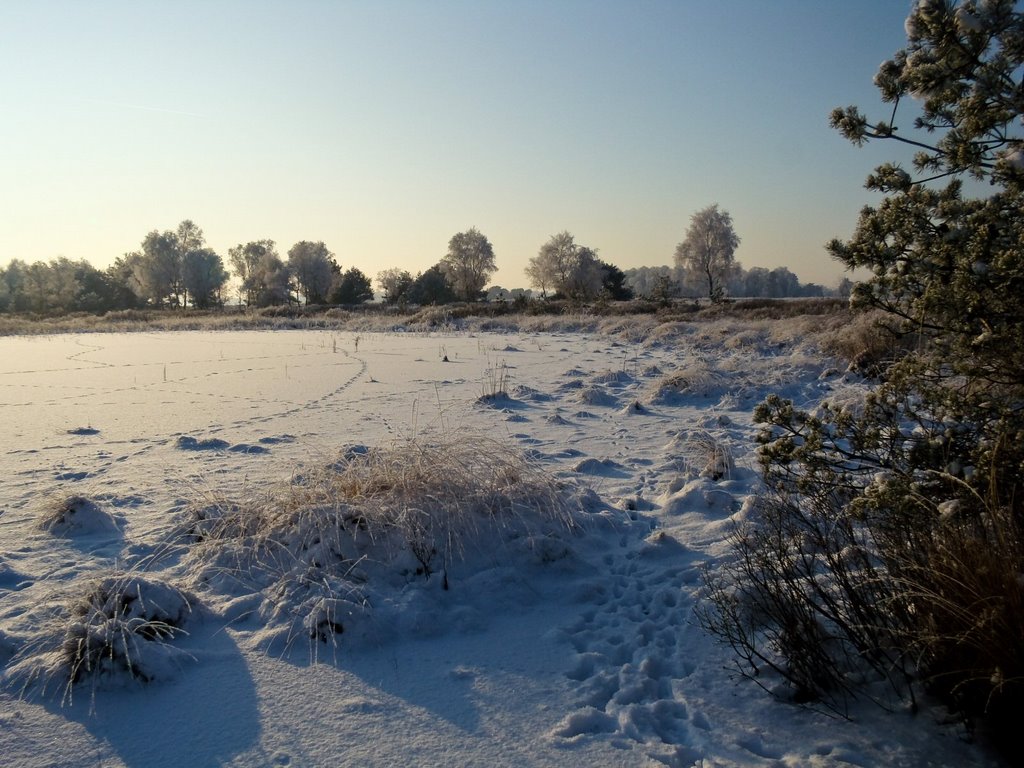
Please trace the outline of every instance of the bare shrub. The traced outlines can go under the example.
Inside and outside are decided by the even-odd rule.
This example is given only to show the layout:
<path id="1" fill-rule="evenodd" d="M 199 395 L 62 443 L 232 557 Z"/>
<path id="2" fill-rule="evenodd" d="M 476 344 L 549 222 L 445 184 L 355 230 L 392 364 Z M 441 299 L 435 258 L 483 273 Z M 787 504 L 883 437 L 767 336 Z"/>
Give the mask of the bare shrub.
<path id="1" fill-rule="evenodd" d="M 811 505 L 776 494 L 757 501 L 748 519 L 736 527 L 730 536 L 733 558 L 714 569 L 705 569 L 706 602 L 696 611 L 702 626 L 736 651 L 738 671 L 769 690 L 776 692 L 765 670 L 771 670 L 789 684 L 789 694 L 798 702 L 818 701 L 844 715 L 851 696 L 865 692 L 861 684 L 868 678 L 886 681 L 896 696 L 911 695 L 908 656 L 896 649 L 894 638 L 898 623 L 882 606 L 893 605 L 893 596 L 877 565 L 868 533 L 850 517 L 834 517 L 833 501 L 823 494 Z"/>
<path id="2" fill-rule="evenodd" d="M 1018 461 L 1017 446 L 1001 445 L 1003 424 L 989 418 L 971 422 L 936 418 L 894 367 L 887 382 L 856 409 L 825 403 L 816 415 L 802 412 L 776 397 L 758 407 L 756 418 L 767 425 L 759 437 L 765 480 L 771 493 L 748 522 L 733 534 L 734 559 L 707 577 L 709 598 L 701 618 L 706 628 L 733 647 L 751 677 L 768 667 L 784 677 L 800 700 L 818 699 L 841 712 L 848 694 L 871 694 L 864 681 L 886 680 L 894 694 L 914 700 L 913 682 L 937 695 L 968 718 L 983 717 L 1002 735 L 1024 702 L 1024 583 L 1024 547 L 1017 496 L 983 477 L 1007 477 L 1017 465 L 1001 468 L 999 462 Z"/>

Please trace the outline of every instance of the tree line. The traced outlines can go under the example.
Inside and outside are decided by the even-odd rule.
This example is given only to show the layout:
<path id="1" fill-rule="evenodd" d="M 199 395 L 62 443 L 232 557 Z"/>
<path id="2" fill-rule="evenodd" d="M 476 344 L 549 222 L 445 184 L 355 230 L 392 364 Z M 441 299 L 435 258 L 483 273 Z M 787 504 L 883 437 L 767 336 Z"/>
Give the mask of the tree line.
<path id="1" fill-rule="evenodd" d="M 206 309 L 236 303 L 255 307 L 303 303 L 313 305 L 358 305 L 376 298 L 371 278 L 354 266 L 344 271 L 323 241 L 298 241 L 282 257 L 273 239 L 254 240 L 229 248 L 226 260 L 206 244 L 204 233 L 192 220 L 183 220 L 175 230 L 149 231 L 137 250 L 125 254 L 103 271 L 84 260 L 73 261 L 63 257 L 29 264 L 16 258 L 0 271 L 0 312 L 98 312 L 145 307 Z M 528 263 L 524 275 L 537 294 L 517 291 L 520 295 L 586 301 L 598 299 L 623 300 L 641 297 L 659 300 L 704 295 L 717 301 L 727 295 L 768 297 L 826 295 L 820 286 L 803 286 L 788 268 L 744 270 L 733 256 L 738 242 L 729 214 L 714 205 L 695 214 L 685 240 L 676 248 L 675 267 L 644 267 L 625 272 L 600 258 L 596 249 L 576 242 L 567 230 L 551 236 Z M 483 292 L 496 268 L 494 248 L 476 227 L 452 236 L 446 253 L 437 264 L 415 275 L 405 269 L 387 268 L 375 275 L 380 297 L 386 304 L 442 304 L 508 295 L 502 288 Z M 236 278 L 237 294 L 227 292 L 232 275 Z"/>

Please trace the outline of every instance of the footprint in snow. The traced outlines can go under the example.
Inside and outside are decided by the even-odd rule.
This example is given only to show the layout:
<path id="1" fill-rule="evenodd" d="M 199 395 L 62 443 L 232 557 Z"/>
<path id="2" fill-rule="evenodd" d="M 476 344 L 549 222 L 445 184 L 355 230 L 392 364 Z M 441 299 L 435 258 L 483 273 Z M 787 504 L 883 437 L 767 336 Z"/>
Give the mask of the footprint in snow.
<path id="1" fill-rule="evenodd" d="M 608 738 L 623 748 L 640 747 L 651 758 L 669 765 L 690 765 L 701 758 L 697 734 L 707 729 L 707 720 L 700 712 L 692 712 L 673 684 L 691 674 L 694 668 L 682 659 L 680 650 L 685 644 L 691 601 L 685 588 L 699 568 L 686 547 L 661 531 L 650 535 L 625 557 L 614 558 L 608 563 L 607 578 L 580 587 L 578 599 L 594 607 L 584 610 L 576 621 L 565 628 L 566 637 L 578 654 L 565 675 L 578 686 L 577 710 L 565 717 L 549 734 L 552 739 L 574 743 L 587 737 Z"/>

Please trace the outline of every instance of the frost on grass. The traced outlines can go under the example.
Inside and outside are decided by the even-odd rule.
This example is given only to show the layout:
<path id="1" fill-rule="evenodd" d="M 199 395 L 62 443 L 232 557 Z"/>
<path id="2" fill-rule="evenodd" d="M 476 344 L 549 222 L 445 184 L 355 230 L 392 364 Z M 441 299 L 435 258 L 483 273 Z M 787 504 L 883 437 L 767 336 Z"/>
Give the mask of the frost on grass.
<path id="1" fill-rule="evenodd" d="M 37 524 L 38 528 L 58 536 L 68 537 L 108 532 L 115 532 L 119 530 L 116 519 L 93 500 L 83 496 L 72 495 L 45 502 Z"/>
<path id="2" fill-rule="evenodd" d="M 83 683 L 104 687 L 115 687 L 131 682 L 144 683 L 173 677 L 179 667 L 191 657 L 173 644 L 194 618 L 195 599 L 186 592 L 166 582 L 134 573 L 115 572 L 77 586 L 79 591 L 69 596 L 57 597 L 38 607 L 37 624 L 25 641 L 9 673 L 10 679 L 20 681 L 26 690 L 38 682 L 44 688 L 55 683 L 63 689 L 65 701 L 70 701 L 76 686 Z"/>
<path id="3" fill-rule="evenodd" d="M 679 431 L 666 447 L 666 452 L 681 459 L 687 475 L 717 480 L 728 479 L 734 474 L 736 467 L 734 456 L 726 441 L 703 429 L 692 429 Z"/>
<path id="4" fill-rule="evenodd" d="M 708 397 L 719 391 L 722 384 L 721 375 L 702 361 L 693 360 L 685 367 L 662 376 L 648 387 L 647 400 L 653 404 L 673 405 L 694 397 Z"/>
<path id="5" fill-rule="evenodd" d="M 498 585 L 522 579 L 522 568 L 572 556 L 571 538 L 578 528 L 578 503 L 564 487 L 512 449 L 486 438 L 459 436 L 437 444 L 411 440 L 359 453 L 346 452 L 331 464 L 299 472 L 287 483 L 243 502 L 224 501 L 196 508 L 182 530 L 192 541 L 186 563 L 193 587 L 221 596 L 228 619 L 258 618 L 258 642 L 265 647 L 287 647 L 298 639 L 335 645 L 343 632 L 347 642 L 380 641 L 394 634 L 443 631 L 447 616 L 465 616 L 481 606 L 470 605 Z"/>

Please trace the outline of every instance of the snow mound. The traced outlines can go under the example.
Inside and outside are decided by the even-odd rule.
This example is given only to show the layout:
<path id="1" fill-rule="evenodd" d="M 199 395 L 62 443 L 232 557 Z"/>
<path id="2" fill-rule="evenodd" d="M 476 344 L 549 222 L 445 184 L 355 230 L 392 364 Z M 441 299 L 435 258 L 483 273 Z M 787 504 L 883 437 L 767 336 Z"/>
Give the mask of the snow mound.
<path id="1" fill-rule="evenodd" d="M 602 459 L 588 458 L 576 463 L 573 467 L 573 471 L 577 473 L 584 474 L 602 476 L 619 476 L 624 473 L 622 465 L 611 459 Z"/>
<path id="2" fill-rule="evenodd" d="M 119 527 L 116 519 L 96 502 L 84 496 L 73 495 L 49 503 L 44 509 L 37 524 L 38 528 L 55 535 L 67 537 L 119 531 Z"/>
<path id="3" fill-rule="evenodd" d="M 245 443 L 238 443 L 227 448 L 228 452 L 251 454 L 264 454 L 269 453 L 269 449 L 261 445 L 257 445 Z"/>
<path id="4" fill-rule="evenodd" d="M 607 370 L 597 374 L 592 378 L 595 383 L 624 386 L 633 382 L 633 377 L 624 371 L 620 370 Z"/>
<path id="5" fill-rule="evenodd" d="M 521 400 L 527 400 L 537 402 L 547 402 L 555 399 L 549 394 L 525 385 L 516 385 L 511 392 L 512 396 Z"/>
<path id="6" fill-rule="evenodd" d="M 648 391 L 648 401 L 657 404 L 675 404 L 687 398 L 698 397 L 709 397 L 720 389 L 722 382 L 721 375 L 702 362 L 695 362 L 687 367 L 665 375 L 654 381 Z"/>
<path id="7" fill-rule="evenodd" d="M 588 386 L 580 389 L 577 398 L 578 402 L 588 405 L 595 406 L 614 407 L 618 402 L 617 398 L 599 386 Z"/>
<path id="8" fill-rule="evenodd" d="M 296 638 L 307 638 L 315 655 L 318 644 L 336 647 L 343 632 L 348 643 L 374 643 L 408 634 L 434 634 L 452 626 L 476 626 L 481 608 L 472 601 L 521 580 L 521 569 L 573 557 L 573 538 L 581 529 L 577 519 L 580 508 L 570 492 L 513 449 L 484 437 L 467 440 L 464 435 L 435 445 L 409 440 L 340 459 L 326 467 L 295 474 L 290 482 L 259 497 L 237 503 L 225 502 L 191 510 L 178 540 L 191 542 L 185 561 L 191 587 L 211 594 L 211 606 L 219 597 L 230 619 L 231 605 L 244 606 L 246 614 L 258 620 L 257 643 L 266 649 L 290 646 Z"/>
<path id="9" fill-rule="evenodd" d="M 0 591 L 6 592 L 17 591 L 23 588 L 25 584 L 31 582 L 31 578 L 19 571 L 11 567 L 1 555 L 0 558 Z"/>
<path id="10" fill-rule="evenodd" d="M 663 512 L 667 515 L 679 515 L 696 512 L 708 515 L 729 516 L 736 512 L 738 505 L 736 500 L 732 494 L 715 486 L 708 478 L 699 478 L 688 483 L 677 492 L 668 494 L 663 500 Z"/>
<path id="11" fill-rule="evenodd" d="M 63 605 L 42 607 L 49 615 L 24 645 L 8 674 L 11 679 L 21 680 L 26 687 L 36 682 L 46 685 L 56 681 L 63 686 L 65 700 L 69 700 L 76 685 L 87 681 L 98 687 L 118 687 L 131 682 L 142 683 L 170 679 L 191 656 L 172 644 L 196 617 L 196 598 L 171 584 L 134 573 L 114 572 L 85 584 L 81 592 L 65 600 Z"/>
<path id="12" fill-rule="evenodd" d="M 293 443 L 297 439 L 294 435 L 288 434 L 282 434 L 284 435 L 270 436 L 266 436 L 259 438 L 258 442 L 267 445 L 273 445 L 289 443 Z"/>
<path id="13" fill-rule="evenodd" d="M 649 409 L 638 400 L 634 400 L 625 406 L 620 412 L 624 415 L 638 415 L 650 413 Z"/>
<path id="14" fill-rule="evenodd" d="M 481 406 L 500 409 L 505 409 L 520 406 L 520 402 L 504 391 L 499 391 L 481 395 L 476 400 L 476 404 Z"/>

